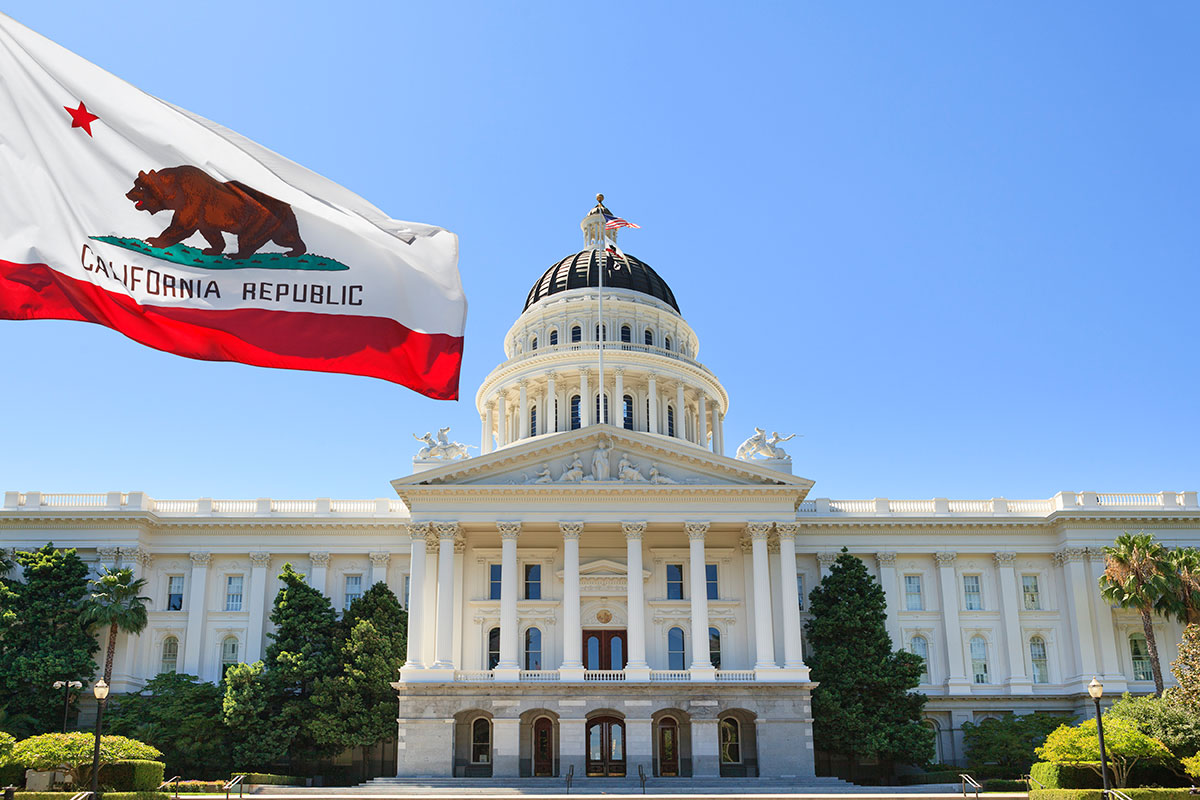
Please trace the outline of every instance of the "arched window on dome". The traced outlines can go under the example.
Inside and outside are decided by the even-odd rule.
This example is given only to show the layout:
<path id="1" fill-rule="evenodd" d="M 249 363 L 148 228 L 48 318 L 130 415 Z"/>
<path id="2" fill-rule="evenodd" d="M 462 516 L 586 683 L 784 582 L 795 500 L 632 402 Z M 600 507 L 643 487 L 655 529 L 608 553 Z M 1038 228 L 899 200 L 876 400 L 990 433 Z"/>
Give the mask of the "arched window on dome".
<path id="1" fill-rule="evenodd" d="M 570 430 L 580 429 L 581 425 L 581 409 L 580 405 L 581 399 L 579 395 L 572 395 L 570 403 Z"/>
<path id="2" fill-rule="evenodd" d="M 582 341 L 582 331 L 580 326 L 576 325 L 571 328 L 570 337 L 571 343 L 577 343 Z"/>
<path id="3" fill-rule="evenodd" d="M 921 683 L 930 683 L 930 678 L 928 666 L 928 642 L 923 636 L 917 635 L 910 640 L 910 652 L 921 657 L 923 661 L 922 666 Z"/>
<path id="4" fill-rule="evenodd" d="M 622 325 L 620 329 L 620 341 L 623 343 L 631 343 L 632 339 L 632 333 L 629 325 Z"/>
<path id="5" fill-rule="evenodd" d="M 664 348 L 669 352 L 672 348 L 672 342 L 670 336 L 664 338 Z"/>
<path id="6" fill-rule="evenodd" d="M 627 430 L 634 430 L 634 402 L 631 395 L 624 395 L 622 404 L 623 406 L 623 427 Z"/>
<path id="7" fill-rule="evenodd" d="M 535 336 L 531 338 L 530 349 L 532 351 L 536 351 L 538 348 L 538 338 Z"/>
<path id="8" fill-rule="evenodd" d="M 675 408 L 671 405 L 667 405 L 667 435 L 673 437 L 676 435 L 675 420 Z"/>
<path id="9" fill-rule="evenodd" d="M 1033 636 L 1029 641 L 1030 650 L 1032 681 L 1036 684 L 1049 684 L 1047 649 L 1044 638 L 1040 636 Z"/>
<path id="10" fill-rule="evenodd" d="M 537 421 L 537 405 L 531 405 L 529 412 L 529 426 L 530 436 L 538 436 Z"/>
<path id="11" fill-rule="evenodd" d="M 685 648 L 684 631 L 679 627 L 672 627 L 668 632 L 667 640 L 668 648 L 668 669 L 677 671 L 686 669 Z"/>
<path id="12" fill-rule="evenodd" d="M 647 328 L 644 333 L 644 344 L 647 346 L 653 346 L 653 333 L 651 329 Z"/>
<path id="13" fill-rule="evenodd" d="M 548 338 L 549 346 L 556 346 L 558 343 L 558 332 L 556 329 L 552 329 L 549 331 Z"/>
<path id="14" fill-rule="evenodd" d="M 179 642 L 178 638 L 174 636 L 168 636 L 162 643 L 161 663 L 160 672 L 166 673 L 169 672 L 174 673 L 177 669 Z"/>
<path id="15" fill-rule="evenodd" d="M 597 325 L 595 332 L 595 337 L 597 341 L 607 341 L 607 334 L 606 325 Z"/>
<path id="16" fill-rule="evenodd" d="M 595 419 L 603 424 L 609 424 L 609 406 L 608 399 L 606 394 L 597 394 L 595 405 Z M 603 416 L 601 416 L 600 401 L 601 396 L 604 398 L 604 405 Z"/>

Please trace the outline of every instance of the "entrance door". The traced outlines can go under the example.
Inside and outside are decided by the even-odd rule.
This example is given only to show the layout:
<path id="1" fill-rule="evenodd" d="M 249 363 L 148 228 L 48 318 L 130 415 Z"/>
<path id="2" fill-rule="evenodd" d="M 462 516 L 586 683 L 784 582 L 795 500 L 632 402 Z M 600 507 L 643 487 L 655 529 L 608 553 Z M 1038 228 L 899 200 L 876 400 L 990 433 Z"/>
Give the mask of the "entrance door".
<path id="1" fill-rule="evenodd" d="M 540 717 L 535 722 L 533 728 L 533 773 L 535 777 L 553 776 L 553 723 L 548 717 Z"/>
<path id="2" fill-rule="evenodd" d="M 659 724 L 658 733 L 659 775 L 665 777 L 679 776 L 678 723 L 674 718 L 666 717 Z"/>
<path id="3" fill-rule="evenodd" d="M 588 776 L 622 776 L 626 775 L 625 760 L 625 727 L 622 721 L 614 717 L 599 717 L 588 722 L 586 734 L 587 742 L 587 754 L 586 771 Z"/>
<path id="4" fill-rule="evenodd" d="M 584 665 L 586 670 L 623 670 L 626 664 L 627 650 L 627 638 L 625 630 L 583 630 L 583 645 Z"/>

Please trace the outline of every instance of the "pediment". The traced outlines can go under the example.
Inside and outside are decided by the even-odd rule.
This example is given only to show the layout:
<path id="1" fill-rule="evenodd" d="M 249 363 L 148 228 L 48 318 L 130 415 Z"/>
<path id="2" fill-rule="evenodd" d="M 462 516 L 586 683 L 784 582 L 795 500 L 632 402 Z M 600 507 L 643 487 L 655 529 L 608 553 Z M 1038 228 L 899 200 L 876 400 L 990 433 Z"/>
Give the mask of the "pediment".
<path id="1" fill-rule="evenodd" d="M 422 487 L 512 487 L 513 492 L 538 492 L 623 491 L 665 493 L 688 491 L 701 487 L 789 488 L 801 497 L 812 487 L 812 481 L 748 462 L 719 455 L 675 438 L 595 424 L 583 429 L 529 438 L 490 453 L 447 463 L 391 482 L 403 499 Z"/>

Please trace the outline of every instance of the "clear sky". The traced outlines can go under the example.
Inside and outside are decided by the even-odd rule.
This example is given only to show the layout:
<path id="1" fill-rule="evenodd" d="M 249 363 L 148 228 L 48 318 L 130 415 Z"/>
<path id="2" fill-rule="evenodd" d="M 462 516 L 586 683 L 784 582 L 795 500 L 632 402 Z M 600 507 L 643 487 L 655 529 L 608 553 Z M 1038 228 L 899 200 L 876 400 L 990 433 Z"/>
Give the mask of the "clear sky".
<path id="1" fill-rule="evenodd" d="M 542 271 L 582 245 L 578 224 L 599 190 L 615 212 L 643 226 L 620 241 L 667 279 L 701 342 L 700 356 L 731 393 L 726 446 L 730 450 L 757 425 L 804 435 L 789 444 L 797 473 L 816 481 L 812 497 L 1046 497 L 1059 490 L 1144 491 L 1200 489 L 1198 407 L 1200 144 L 1200 6 L 1195 3 L 725 3 L 73 2 L 7 0 L 6 13 L 152 94 L 211 118 L 351 188 L 396 218 L 443 225 L 461 236 L 460 268 L 470 305 L 460 402 L 437 402 L 380 380 L 187 360 L 144 348 L 100 326 L 64 322 L 0 322 L 0 489 L 77 492 L 143 489 L 155 497 L 369 497 L 390 495 L 388 480 L 410 473 L 414 434 L 451 424 L 453 437 L 478 445 L 474 390 L 502 356 L 501 340 Z"/>

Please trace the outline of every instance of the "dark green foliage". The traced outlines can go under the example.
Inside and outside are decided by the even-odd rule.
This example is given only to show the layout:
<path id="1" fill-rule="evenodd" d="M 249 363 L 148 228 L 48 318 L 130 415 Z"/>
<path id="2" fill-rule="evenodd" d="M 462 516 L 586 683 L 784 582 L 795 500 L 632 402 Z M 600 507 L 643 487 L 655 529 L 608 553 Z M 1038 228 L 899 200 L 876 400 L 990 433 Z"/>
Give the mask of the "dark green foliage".
<path id="1" fill-rule="evenodd" d="M 1041 789 L 1035 788 L 1029 791 L 1029 800 L 1102 800 L 1102 792 L 1101 788 L 1089 789 Z M 1193 800 L 1195 795 L 1190 795 L 1189 790 L 1185 788 L 1129 788 L 1122 790 L 1134 800 Z"/>
<path id="2" fill-rule="evenodd" d="M 1085 766 L 1047 762 L 1039 762 L 1033 764 L 1030 769 L 1030 774 L 1033 788 L 1039 788 L 1039 783 L 1050 789 L 1089 789 L 1102 787 L 1102 778 L 1097 772 Z"/>
<path id="3" fill-rule="evenodd" d="M 1025 792 L 1029 789 L 1027 782 L 1023 780 L 1015 780 L 997 779 L 996 778 L 983 780 L 982 783 L 984 792 Z"/>
<path id="4" fill-rule="evenodd" d="M 77 680 L 89 685 L 95 672 L 93 656 L 99 647 L 78 613 L 78 606 L 87 594 L 87 567 L 78 557 L 75 550 L 58 550 L 48 544 L 37 551 L 16 553 L 16 561 L 23 573 L 23 582 L 5 576 L 0 582 L 4 586 L 3 603 L 18 613 L 3 615 L 7 622 L 0 621 L 0 722 L 7 731 L 21 737 L 36 733 L 62 730 L 63 692 L 51 688 L 55 680 Z"/>
<path id="5" fill-rule="evenodd" d="M 102 786 L 118 791 L 155 791 L 164 780 L 165 764 L 159 761 L 141 760 L 123 760 L 101 767 L 99 781 Z"/>
<path id="6" fill-rule="evenodd" d="M 172 775 L 215 776 L 222 774 L 228 769 L 232 753 L 231 736 L 222 719 L 223 688 L 200 680 L 193 676 L 173 673 L 163 673 L 150 680 L 141 693 L 116 696 L 111 700 L 105 718 L 108 731 L 150 743 L 162 751 L 164 760 Z"/>
<path id="7" fill-rule="evenodd" d="M 262 661 L 251 664 L 233 664 L 226 673 L 224 681 L 223 720 L 231 732 L 232 746 L 232 763 L 236 765 L 269 765 L 285 757 L 295 734 L 294 724 L 274 723 L 278 708 L 270 695 L 264 677 L 265 667 Z"/>
<path id="8" fill-rule="evenodd" d="M 961 783 L 960 771 L 936 771 L 934 772 L 925 772 L 913 774 L 908 774 L 899 776 L 898 781 L 899 785 L 921 785 Z"/>
<path id="9" fill-rule="evenodd" d="M 398 671 L 404 662 L 406 653 L 405 641 L 407 615 L 390 589 L 383 583 L 377 583 L 352 605 L 340 623 L 337 637 L 339 672 L 321 680 L 311 698 L 315 710 L 311 722 L 313 736 L 319 744 L 332 750 L 341 750 L 357 747 L 369 747 L 395 734 L 397 703 L 396 691 L 389 685 L 398 679 Z"/>
<path id="10" fill-rule="evenodd" d="M 110 792 L 106 791 L 102 793 L 103 800 L 170 800 L 170 796 L 164 792 L 146 791 Z M 30 792 L 26 791 L 20 791 L 15 794 L 17 800 L 69 800 L 76 793 L 73 791 Z"/>
<path id="11" fill-rule="evenodd" d="M 185 793 L 217 793 L 224 792 L 224 785 L 227 781 L 213 781 L 181 780 L 172 785 L 172 795 L 177 791 L 182 794 Z"/>
<path id="12" fill-rule="evenodd" d="M 234 772 L 230 777 L 235 777 L 239 775 L 245 775 L 245 784 L 268 785 L 306 786 L 307 782 L 306 778 L 302 777 L 264 773 L 250 773 Z"/>
<path id="13" fill-rule="evenodd" d="M 844 756 L 912 764 L 927 764 L 934 755 L 933 732 L 920 723 L 925 695 L 908 691 L 918 686 L 924 666 L 920 656 L 895 650 L 885 628 L 886 604 L 883 590 L 861 561 L 843 549 L 827 577 L 810 593 L 811 618 L 804 627 L 812 650 L 808 660 L 813 680 L 820 683 L 813 693 L 814 741 L 816 749 Z"/>
<path id="14" fill-rule="evenodd" d="M 979 723 L 965 722 L 962 726 L 965 747 L 969 766 L 974 769 L 991 764 L 1006 766 L 1023 773 L 1036 761 L 1034 750 L 1043 744 L 1050 733 L 1061 725 L 1074 723 L 1075 719 L 1069 715 L 1029 714 L 1020 716 L 1008 715 L 998 718 L 988 718 Z"/>
<path id="15" fill-rule="evenodd" d="M 1133 697 L 1127 693 L 1103 714 L 1106 721 L 1110 718 L 1125 719 L 1133 723 L 1141 732 L 1163 742 L 1176 758 L 1184 758 L 1200 752 L 1200 719 L 1172 689 L 1162 697 L 1149 696 Z"/>
<path id="16" fill-rule="evenodd" d="M 25 782 L 25 765 L 16 763 L 8 763 L 10 764 L 0 765 L 0 787 L 10 786 L 23 787 Z"/>

